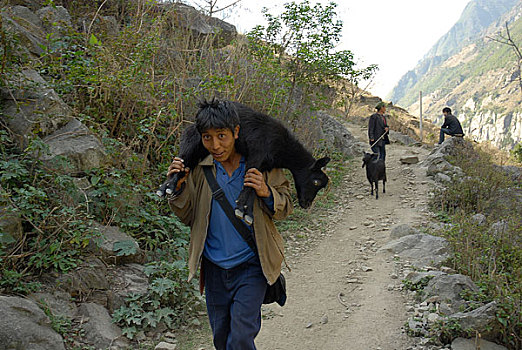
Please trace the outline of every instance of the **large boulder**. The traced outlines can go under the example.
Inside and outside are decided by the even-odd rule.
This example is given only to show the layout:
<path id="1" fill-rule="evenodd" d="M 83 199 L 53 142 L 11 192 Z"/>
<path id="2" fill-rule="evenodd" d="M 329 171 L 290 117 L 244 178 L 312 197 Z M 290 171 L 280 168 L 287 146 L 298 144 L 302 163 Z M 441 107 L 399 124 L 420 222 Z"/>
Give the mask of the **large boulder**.
<path id="1" fill-rule="evenodd" d="M 23 236 L 22 221 L 20 215 L 11 205 L 7 199 L 7 197 L 3 197 L 8 195 L 3 192 L 0 186 L 0 244 L 12 243 L 20 240 Z"/>
<path id="2" fill-rule="evenodd" d="M 35 13 L 40 19 L 44 29 L 49 33 L 61 34 L 65 32 L 72 27 L 71 17 L 68 11 L 62 6 L 47 6 L 40 9 Z"/>
<path id="3" fill-rule="evenodd" d="M 87 321 L 82 324 L 82 329 L 86 332 L 83 340 L 98 349 L 106 349 L 112 346 L 119 348 L 126 348 L 129 344 L 119 327 L 113 323 L 111 317 L 108 312 L 103 306 L 93 303 L 82 303 L 79 308 L 79 313 Z"/>
<path id="4" fill-rule="evenodd" d="M 237 36 L 237 31 L 235 26 L 219 19 L 205 15 L 191 6 L 181 3 L 173 4 L 174 19 L 177 25 L 191 31 L 196 37 L 205 38 L 211 37 L 216 47 L 222 47 L 230 44 Z"/>
<path id="5" fill-rule="evenodd" d="M 324 112 L 318 112 L 317 116 L 319 120 L 323 136 L 321 137 L 327 149 L 335 149 L 346 156 L 351 156 L 360 155 L 366 147 L 361 145 L 344 125 L 333 117 Z"/>
<path id="6" fill-rule="evenodd" d="M 72 120 L 72 111 L 36 71 L 32 69 L 26 69 L 7 77 L 7 86 L 0 86 L 0 103 L 4 105 L 0 117 L 17 136 L 16 139 L 21 148 L 25 148 L 31 138 L 35 135 L 42 137 L 48 136 L 68 123 Z"/>
<path id="7" fill-rule="evenodd" d="M 16 49 L 15 55 L 22 57 L 25 56 L 29 58 L 33 58 L 41 56 L 44 52 L 44 47 L 47 46 L 46 33 L 42 22 L 38 16 L 28 8 L 24 6 L 11 6 L 0 9 L 0 14 L 3 29 L 8 33 L 16 37 L 20 43 Z"/>
<path id="8" fill-rule="evenodd" d="M 392 130 L 390 130 L 389 138 L 392 143 L 399 143 L 403 145 L 410 146 L 416 145 L 420 145 L 420 143 L 416 140 L 409 136 L 403 134 L 399 132 Z"/>
<path id="9" fill-rule="evenodd" d="M 112 226 L 105 226 L 94 222 L 94 229 L 100 234 L 91 243 L 91 248 L 94 253 L 102 257 L 105 261 L 116 264 L 133 263 L 140 263 L 144 262 L 145 254 L 140 248 L 136 240 L 122 231 L 118 227 Z"/>
<path id="10" fill-rule="evenodd" d="M 65 350 L 63 338 L 51 328 L 51 323 L 49 319 L 36 303 L 28 299 L 18 297 L 0 296 L 0 349 L 35 350 Z"/>
<path id="11" fill-rule="evenodd" d="M 393 239 L 398 239 L 405 236 L 417 234 L 420 234 L 420 231 L 414 228 L 407 224 L 400 224 L 396 225 L 391 229 L 390 236 Z"/>
<path id="12" fill-rule="evenodd" d="M 442 274 L 431 279 L 423 291 L 426 298 L 437 297 L 441 305 L 441 312 L 448 314 L 452 314 L 460 311 L 460 308 L 466 306 L 466 302 L 462 295 L 462 293 L 466 291 L 473 292 L 479 292 L 478 288 L 469 277 L 459 274 L 450 275 Z"/>
<path id="13" fill-rule="evenodd" d="M 451 320 L 457 321 L 463 330 L 471 330 L 479 332 L 481 334 L 482 338 L 492 340 L 496 338 L 499 334 L 499 325 L 496 316 L 498 310 L 497 303 L 494 301 L 469 312 L 459 312 L 452 315 L 448 318 Z"/>
<path id="14" fill-rule="evenodd" d="M 458 175 L 463 174 L 461 169 L 449 163 L 446 159 L 441 157 L 442 158 L 437 158 L 432 160 L 428 167 L 426 174 L 429 176 L 434 176 L 438 174 L 438 173 L 442 173 L 449 176 Z"/>
<path id="15" fill-rule="evenodd" d="M 107 279 L 107 267 L 101 260 L 94 258 L 90 258 L 79 267 L 73 271 L 68 272 L 54 279 L 54 284 L 59 288 L 67 292 L 73 296 L 86 296 L 94 294 L 95 291 L 105 291 L 109 289 L 110 285 Z"/>
<path id="16" fill-rule="evenodd" d="M 147 291 L 149 286 L 148 277 L 144 274 L 144 265 L 134 264 L 127 264 L 125 265 L 117 266 L 109 271 L 111 289 L 108 294 L 107 306 L 110 312 L 113 312 L 126 304 L 124 299 L 131 295 L 144 295 Z"/>
<path id="17" fill-rule="evenodd" d="M 71 299 L 71 297 L 68 293 L 61 291 L 56 290 L 52 292 L 41 292 L 33 293 L 27 296 L 27 298 L 32 300 L 38 304 L 45 305 L 54 316 L 58 316 L 63 317 L 70 319 L 77 315 L 77 307 Z"/>
<path id="18" fill-rule="evenodd" d="M 379 249 L 379 251 L 387 251 L 397 255 L 402 259 L 410 261 L 412 265 L 418 268 L 423 268 L 427 266 L 439 266 L 445 261 L 450 258 L 450 250 L 448 242 L 444 238 L 423 234 L 414 234 L 405 236 L 390 242 Z"/>
<path id="19" fill-rule="evenodd" d="M 73 169 L 67 169 L 73 172 L 79 172 L 102 166 L 107 162 L 107 157 L 103 146 L 99 139 L 84 125 L 74 117 L 69 123 L 62 128 L 56 131 L 42 140 L 48 147 L 48 153 L 40 155 L 40 159 L 46 163 L 51 167 L 61 167 L 58 162 L 53 162 L 58 157 L 64 157 L 68 160 Z"/>

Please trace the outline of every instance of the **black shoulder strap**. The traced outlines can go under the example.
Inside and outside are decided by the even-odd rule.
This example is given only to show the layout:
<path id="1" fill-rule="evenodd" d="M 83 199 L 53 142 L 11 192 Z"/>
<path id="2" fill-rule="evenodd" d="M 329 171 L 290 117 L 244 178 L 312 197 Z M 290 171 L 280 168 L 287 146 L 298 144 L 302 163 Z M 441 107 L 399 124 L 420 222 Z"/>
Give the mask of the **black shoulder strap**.
<path id="1" fill-rule="evenodd" d="M 234 211 L 232 207 L 228 201 L 222 189 L 217 182 L 215 177 L 212 172 L 212 166 L 203 166 L 204 173 L 208 183 L 211 189 L 213 198 L 218 202 L 233 225 L 253 251 L 257 254 L 257 248 L 250 230 L 245 223 L 235 216 Z"/>

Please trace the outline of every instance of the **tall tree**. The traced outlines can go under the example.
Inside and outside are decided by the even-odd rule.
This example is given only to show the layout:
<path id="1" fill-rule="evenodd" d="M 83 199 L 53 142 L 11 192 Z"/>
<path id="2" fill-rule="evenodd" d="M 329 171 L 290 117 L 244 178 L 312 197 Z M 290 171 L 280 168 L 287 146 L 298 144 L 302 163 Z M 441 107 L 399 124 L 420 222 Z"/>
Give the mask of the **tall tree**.
<path id="1" fill-rule="evenodd" d="M 341 77 L 350 78 L 356 85 L 362 79 L 370 79 L 378 67 L 373 65 L 356 71 L 352 52 L 348 50 L 334 51 L 340 41 L 343 24 L 336 14 L 337 3 L 331 2 L 324 6 L 319 3 L 312 6 L 307 0 L 300 3 L 290 2 L 285 4 L 283 13 L 276 15 L 271 15 L 265 7 L 262 11 L 268 23 L 266 27 L 258 26 L 248 34 L 251 39 L 265 41 L 271 49 L 273 55 L 277 56 L 280 64 L 286 67 L 291 83 L 291 89 L 288 97 L 289 101 L 294 97 L 297 87 L 305 87 L 330 82 Z"/>

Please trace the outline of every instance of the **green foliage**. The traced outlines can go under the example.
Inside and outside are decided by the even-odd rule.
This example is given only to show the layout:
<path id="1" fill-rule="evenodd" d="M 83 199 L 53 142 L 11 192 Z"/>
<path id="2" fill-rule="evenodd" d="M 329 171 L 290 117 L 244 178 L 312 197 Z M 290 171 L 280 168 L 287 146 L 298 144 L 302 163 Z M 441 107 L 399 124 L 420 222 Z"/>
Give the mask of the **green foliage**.
<path id="1" fill-rule="evenodd" d="M 254 43 L 253 52 L 254 56 L 260 57 L 262 61 L 269 63 L 285 71 L 291 82 L 291 87 L 287 97 L 289 99 L 295 98 L 297 88 L 304 89 L 305 95 L 310 92 L 312 86 L 322 85 L 337 81 L 342 77 L 351 79 L 356 85 L 360 80 L 366 80 L 373 76 L 377 68 L 374 64 L 360 70 L 354 69 L 353 53 L 348 50 L 334 52 L 335 47 L 339 43 L 343 24 L 337 17 L 335 10 L 337 5 L 331 2 L 324 6 L 318 3 L 313 6 L 307 0 L 300 3 L 290 2 L 284 5 L 285 10 L 278 16 L 271 15 L 265 7 L 263 11 L 268 24 L 266 27 L 258 26 L 248 34 L 250 41 Z"/>
<path id="2" fill-rule="evenodd" d="M 90 218 L 82 209 L 82 205 L 72 207 L 72 196 L 75 190 L 72 178 L 68 176 L 51 172 L 32 158 L 33 153 L 41 148 L 37 139 L 29 146 L 27 152 L 18 152 L 11 143 L 6 133 L 3 132 L 0 163 L 0 196 L 6 200 L 9 210 L 21 218 L 24 230 L 24 235 L 22 240 L 16 243 L 7 238 L 9 242 L 4 241 L 0 250 L 0 261 L 4 271 L 10 270 L 14 274 L 20 271 L 37 273 L 44 270 L 52 269 L 65 272 L 77 266 L 80 251 L 84 249 L 89 239 L 88 223 Z M 4 287 L 12 286 L 13 290 L 19 288 L 19 284 L 11 281 L 5 281 Z M 2 279 L 9 279 L 9 275 L 3 275 Z"/>
<path id="3" fill-rule="evenodd" d="M 70 319 L 65 316 L 61 315 L 55 315 L 46 303 L 42 299 L 39 303 L 43 310 L 46 315 L 50 319 L 52 329 L 60 335 L 65 336 L 70 332 L 72 324 Z"/>
<path id="4" fill-rule="evenodd" d="M 126 299 L 126 305 L 115 311 L 112 319 L 123 327 L 123 333 L 132 340 L 138 331 L 153 329 L 161 323 L 170 328 L 178 326 L 189 318 L 195 310 L 201 307 L 202 300 L 195 288 L 195 283 L 190 284 L 186 282 L 187 272 L 185 260 L 158 260 L 147 265 L 144 271 L 149 278 L 150 284 L 147 292 L 143 295 L 132 295 Z"/>
<path id="5" fill-rule="evenodd" d="M 32 281 L 28 281 L 28 274 L 21 272 L 5 269 L 1 269 L 0 287 L 0 291 L 12 291 L 13 293 L 25 295 L 35 291 L 39 290 L 41 286 L 40 283 Z"/>
<path id="6" fill-rule="evenodd" d="M 434 330 L 436 334 L 439 334 L 440 341 L 444 344 L 448 344 L 452 342 L 455 338 L 459 337 L 470 338 L 475 334 L 470 330 L 464 330 L 458 321 L 454 319 L 448 319 L 446 320 L 438 321 L 434 326 Z"/>
<path id="7" fill-rule="evenodd" d="M 428 285 L 429 281 L 435 276 L 426 276 L 422 278 L 418 282 L 414 283 L 410 280 L 405 279 L 402 282 L 405 288 L 409 290 L 414 291 L 420 292 L 424 290 L 424 288 Z"/>
<path id="8" fill-rule="evenodd" d="M 114 243 L 113 247 L 113 251 L 115 251 L 117 256 L 127 256 L 135 254 L 137 251 L 137 247 L 133 240 L 125 240 L 123 241 L 119 241 Z"/>
<path id="9" fill-rule="evenodd" d="M 522 143 L 518 143 L 511 152 L 511 153 L 513 157 L 518 163 L 522 163 Z"/>

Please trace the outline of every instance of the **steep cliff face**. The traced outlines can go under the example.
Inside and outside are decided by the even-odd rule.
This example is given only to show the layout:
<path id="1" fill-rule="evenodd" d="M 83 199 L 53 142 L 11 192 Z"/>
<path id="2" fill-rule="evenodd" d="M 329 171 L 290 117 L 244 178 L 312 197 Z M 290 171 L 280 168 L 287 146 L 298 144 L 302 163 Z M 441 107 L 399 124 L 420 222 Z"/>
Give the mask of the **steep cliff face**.
<path id="1" fill-rule="evenodd" d="M 497 37 L 499 33 L 506 34 L 505 24 L 507 21 L 512 39 L 522 48 L 522 1 L 517 0 L 515 5 L 503 15 L 494 19 L 494 15 L 510 5 L 510 1 L 482 1 L 471 1 L 462 15 L 468 12 L 475 12 L 477 25 L 468 27 L 468 37 L 459 35 L 459 27 L 464 29 L 466 21 L 460 20 L 445 37 L 440 40 L 417 66 L 415 70 L 406 74 L 401 80 L 392 95 L 392 100 L 407 109 L 413 114 L 419 114 L 418 93 L 423 90 L 423 110 L 425 115 L 439 125 L 442 123 L 441 109 L 449 105 L 461 121 L 467 135 L 478 141 L 490 141 L 499 148 L 511 149 L 522 140 L 522 130 L 520 126 L 522 121 L 522 92 L 518 81 L 520 73 L 517 66 L 517 59 L 513 48 L 490 39 Z M 489 22 L 493 24 L 474 35 L 473 41 L 471 33 L 478 30 L 477 24 Z M 450 44 L 451 40 L 457 40 L 452 48 Z"/>

